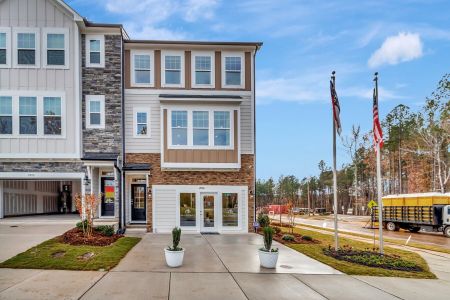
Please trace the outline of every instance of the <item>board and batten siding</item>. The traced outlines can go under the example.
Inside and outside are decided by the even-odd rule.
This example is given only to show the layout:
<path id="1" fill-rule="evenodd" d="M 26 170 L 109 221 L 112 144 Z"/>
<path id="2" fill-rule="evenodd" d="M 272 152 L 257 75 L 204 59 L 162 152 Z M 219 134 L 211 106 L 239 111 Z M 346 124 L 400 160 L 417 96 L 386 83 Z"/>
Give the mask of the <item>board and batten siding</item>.
<path id="1" fill-rule="evenodd" d="M 154 188 L 153 197 L 155 200 L 153 203 L 153 221 L 155 233 L 162 232 L 170 232 L 176 225 L 176 218 L 177 214 L 176 212 L 177 206 L 176 202 L 177 198 L 177 193 L 176 189 L 169 187 L 157 187 L 159 188 Z"/>
<path id="2" fill-rule="evenodd" d="M 154 93 L 150 94 L 151 90 L 148 94 L 135 94 L 125 93 L 125 131 L 126 153 L 161 153 L 161 106 L 158 94 Z M 241 154 L 253 154 L 253 116 L 252 109 L 253 105 L 251 96 L 244 96 L 240 105 L 240 132 Z M 139 108 L 150 108 L 150 137 L 146 138 L 138 138 L 134 137 L 134 107 Z M 207 106 L 210 102 L 206 102 L 203 106 Z M 213 106 L 216 104 L 210 104 Z"/>
<path id="3" fill-rule="evenodd" d="M 73 158 L 79 157 L 79 130 L 77 126 L 77 113 L 80 103 L 76 98 L 79 78 L 76 77 L 76 52 L 79 51 L 79 45 L 74 45 L 78 40 L 74 35 L 79 35 L 78 28 L 72 17 L 52 1 L 48 0 L 5 0 L 0 2 L 0 27 L 7 27 L 11 29 L 11 46 L 8 50 L 13 51 L 13 29 L 19 27 L 39 28 L 40 47 L 37 52 L 40 56 L 40 68 L 14 68 L 11 56 L 11 68 L 0 68 L 0 95 L 8 95 L 8 92 L 18 94 L 22 91 L 37 91 L 42 96 L 46 91 L 64 94 L 65 112 L 62 112 L 65 117 L 65 137 L 33 137 L 29 138 L 17 136 L 0 138 L 0 157 L 8 157 L 14 155 L 14 157 L 46 157 L 51 158 L 55 156 Z M 45 27 L 62 28 L 68 29 L 69 35 L 69 69 L 49 69 L 43 68 L 44 43 L 43 31 Z"/>

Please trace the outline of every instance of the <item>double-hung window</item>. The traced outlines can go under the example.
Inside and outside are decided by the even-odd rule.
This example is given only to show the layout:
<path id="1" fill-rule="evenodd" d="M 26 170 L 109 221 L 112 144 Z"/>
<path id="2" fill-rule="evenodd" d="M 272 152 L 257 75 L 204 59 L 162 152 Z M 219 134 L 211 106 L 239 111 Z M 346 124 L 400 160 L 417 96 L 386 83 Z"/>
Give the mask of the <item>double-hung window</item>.
<path id="1" fill-rule="evenodd" d="M 224 53 L 223 64 L 223 87 L 233 87 L 242 88 L 244 79 L 243 76 L 243 55 L 237 54 L 228 54 Z"/>
<path id="2" fill-rule="evenodd" d="M 10 67 L 10 29 L 8 28 L 0 28 L 0 68 L 6 68 Z"/>
<path id="3" fill-rule="evenodd" d="M 132 75 L 132 86 L 145 86 L 149 87 L 153 86 L 153 78 L 152 74 L 153 66 L 153 60 L 154 58 L 153 51 L 132 51 L 132 71 L 131 69 Z"/>
<path id="4" fill-rule="evenodd" d="M 230 144 L 230 136 L 231 130 L 230 123 L 230 111 L 214 111 L 214 145 L 217 146 L 229 146 Z"/>
<path id="5" fill-rule="evenodd" d="M 15 48 L 14 55 L 14 64 L 16 67 L 31 68 L 35 68 L 39 67 L 40 63 L 39 42 L 39 29 L 23 28 L 13 28 L 15 40 L 14 43 Z"/>
<path id="6" fill-rule="evenodd" d="M 19 97 L 19 133 L 23 135 L 37 135 L 37 97 Z"/>
<path id="7" fill-rule="evenodd" d="M 172 111 L 171 114 L 171 119 L 172 141 L 172 145 L 178 146 L 181 145 L 187 145 L 188 143 L 188 112 L 186 111 Z"/>
<path id="8" fill-rule="evenodd" d="M 193 87 L 214 87 L 214 53 L 205 53 L 201 52 L 197 53 L 194 52 L 192 66 L 193 64 Z"/>
<path id="9" fill-rule="evenodd" d="M 193 145 L 196 146 L 208 146 L 209 144 L 209 111 L 193 111 Z"/>
<path id="10" fill-rule="evenodd" d="M 162 87 L 184 87 L 184 51 L 162 51 L 161 57 L 161 61 L 162 69 L 161 67 Z"/>
<path id="11" fill-rule="evenodd" d="M 149 123 L 150 113 L 150 109 L 146 108 L 134 108 L 134 137 L 148 137 L 150 136 Z"/>
<path id="12" fill-rule="evenodd" d="M 43 97 L 43 121 L 44 135 L 61 135 L 62 122 L 61 107 L 61 97 Z"/>
<path id="13" fill-rule="evenodd" d="M 104 95 L 86 95 L 86 103 L 87 107 L 86 120 L 86 128 L 105 128 L 105 99 Z"/>
<path id="14" fill-rule="evenodd" d="M 104 35 L 86 35 L 86 67 L 96 67 L 103 68 L 105 64 L 105 51 L 104 46 L 105 48 Z"/>
<path id="15" fill-rule="evenodd" d="M 12 134 L 13 115 L 12 112 L 12 97 L 8 96 L 0 96 L 0 135 L 7 134 Z"/>
<path id="16" fill-rule="evenodd" d="M 68 38 L 69 32 L 67 29 L 53 28 L 44 28 L 43 33 L 45 51 L 43 56 L 44 60 L 44 66 L 50 68 L 68 68 Z"/>

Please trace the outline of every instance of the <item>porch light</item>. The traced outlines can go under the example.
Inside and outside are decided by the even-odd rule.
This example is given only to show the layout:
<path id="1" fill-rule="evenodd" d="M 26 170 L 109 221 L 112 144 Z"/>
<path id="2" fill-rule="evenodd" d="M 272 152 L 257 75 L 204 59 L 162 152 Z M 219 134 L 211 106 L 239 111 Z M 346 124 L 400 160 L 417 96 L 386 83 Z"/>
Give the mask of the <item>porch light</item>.
<path id="1" fill-rule="evenodd" d="M 89 179 L 87 174 L 85 174 L 85 176 L 83 180 L 84 185 L 86 186 L 90 185 L 91 180 Z"/>

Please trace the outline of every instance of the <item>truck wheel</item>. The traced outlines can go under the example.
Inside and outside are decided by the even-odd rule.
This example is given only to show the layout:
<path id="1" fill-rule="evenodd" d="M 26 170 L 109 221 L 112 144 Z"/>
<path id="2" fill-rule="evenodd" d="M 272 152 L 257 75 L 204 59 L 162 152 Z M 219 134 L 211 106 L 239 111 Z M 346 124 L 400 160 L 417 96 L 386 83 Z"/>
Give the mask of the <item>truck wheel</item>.
<path id="1" fill-rule="evenodd" d="M 398 230 L 398 226 L 393 222 L 387 222 L 386 225 L 386 229 L 389 231 L 396 231 Z"/>
<path id="2" fill-rule="evenodd" d="M 416 233 L 420 231 L 421 228 L 419 227 L 410 227 L 408 230 L 412 233 Z"/>
<path id="3" fill-rule="evenodd" d="M 450 226 L 446 226 L 448 227 L 445 227 L 443 232 L 445 236 L 450 238 Z"/>

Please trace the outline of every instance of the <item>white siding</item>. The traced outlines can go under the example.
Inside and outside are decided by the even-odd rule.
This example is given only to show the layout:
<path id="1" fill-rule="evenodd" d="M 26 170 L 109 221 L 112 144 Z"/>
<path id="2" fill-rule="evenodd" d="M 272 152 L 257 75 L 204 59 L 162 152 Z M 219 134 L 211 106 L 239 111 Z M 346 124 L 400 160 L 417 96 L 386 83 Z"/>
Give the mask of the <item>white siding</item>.
<path id="1" fill-rule="evenodd" d="M 24 91 L 42 91 L 62 92 L 65 96 L 65 119 L 66 133 L 65 138 L 25 138 L 20 136 L 13 138 L 0 138 L 0 151 L 6 158 L 13 154 L 17 157 L 26 157 L 45 156 L 45 154 L 58 154 L 58 157 L 76 157 L 78 150 L 78 135 L 79 129 L 76 125 L 76 119 L 80 117 L 77 113 L 80 103 L 76 96 L 77 80 L 75 70 L 75 52 L 79 50 L 75 42 L 75 35 L 79 34 L 76 25 L 71 17 L 52 0 L 5 0 L 0 2 L 0 27 L 23 27 L 40 28 L 40 48 L 36 54 L 40 55 L 41 67 L 34 69 L 0 68 L 0 93 Z M 42 68 L 44 51 L 43 38 L 43 31 L 45 27 L 65 28 L 69 30 L 69 69 L 50 69 Z M 11 43 L 10 52 L 13 48 L 12 41 L 14 40 L 11 35 Z"/>
<path id="2" fill-rule="evenodd" d="M 154 221 L 153 224 L 155 232 L 159 233 L 166 232 L 170 232 L 176 225 L 176 202 L 177 196 L 175 188 L 167 187 L 159 187 L 154 189 L 153 194 L 154 203 L 153 216 Z"/>
<path id="3" fill-rule="evenodd" d="M 125 93 L 125 121 L 126 153 L 161 153 L 161 107 L 159 97 L 159 93 L 149 90 L 148 94 L 143 94 Z M 241 134 L 240 138 L 242 154 L 253 154 L 253 128 L 252 124 L 253 120 L 252 107 L 252 98 L 249 96 L 244 96 L 240 108 L 240 126 Z M 133 137 L 134 130 L 133 117 L 133 113 L 134 107 L 143 107 L 150 108 L 150 132 L 151 134 L 149 138 L 137 138 Z"/>

